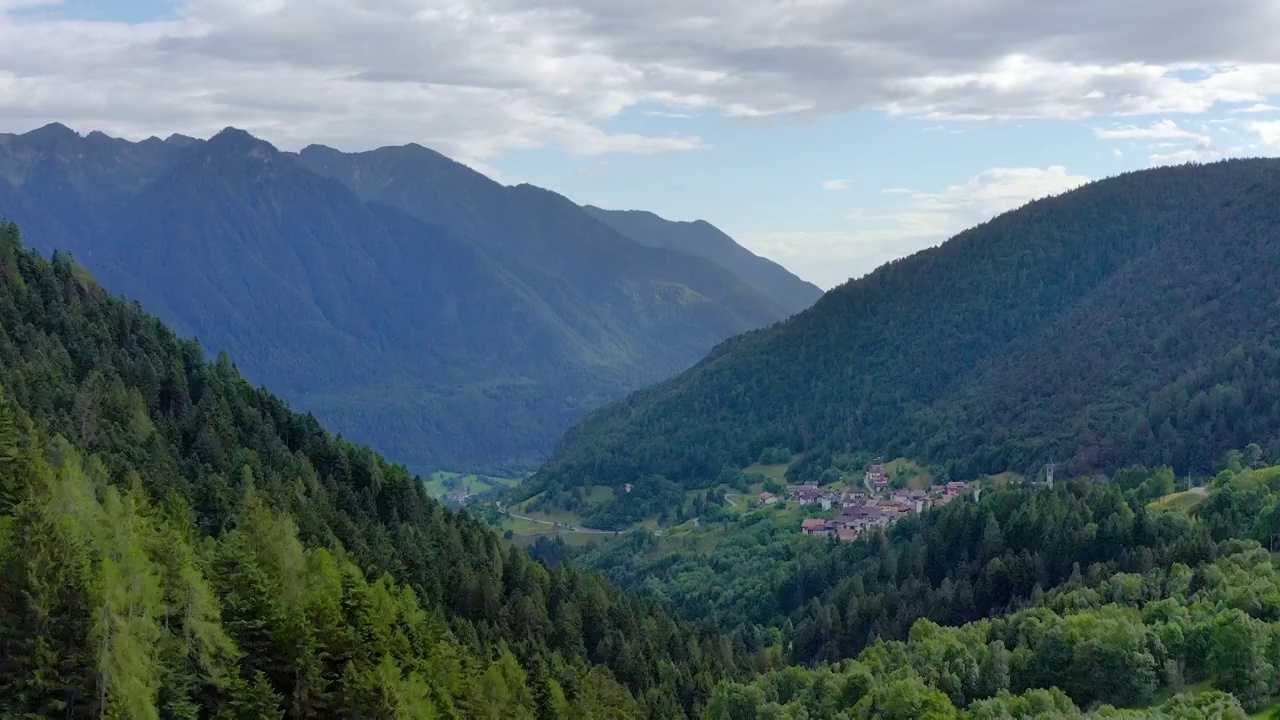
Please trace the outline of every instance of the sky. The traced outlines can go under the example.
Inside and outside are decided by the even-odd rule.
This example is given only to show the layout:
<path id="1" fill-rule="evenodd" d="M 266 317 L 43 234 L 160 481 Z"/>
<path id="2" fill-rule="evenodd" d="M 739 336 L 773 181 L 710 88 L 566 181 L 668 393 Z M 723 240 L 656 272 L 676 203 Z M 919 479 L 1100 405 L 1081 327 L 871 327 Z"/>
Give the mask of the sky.
<path id="1" fill-rule="evenodd" d="M 1161 165 L 1280 153 L 1280 0 L 646 0 L 0 0 L 0 132 L 23 132 L 51 122 L 133 139 L 181 133 L 205 138 L 228 126 L 241 127 L 289 151 L 317 142 L 350 151 L 415 142 L 437 149 L 503 182 L 540 184 L 579 202 L 620 209 L 646 209 L 675 220 L 706 219 L 748 247 L 827 289 L 1033 199 L 1116 174 Z"/>

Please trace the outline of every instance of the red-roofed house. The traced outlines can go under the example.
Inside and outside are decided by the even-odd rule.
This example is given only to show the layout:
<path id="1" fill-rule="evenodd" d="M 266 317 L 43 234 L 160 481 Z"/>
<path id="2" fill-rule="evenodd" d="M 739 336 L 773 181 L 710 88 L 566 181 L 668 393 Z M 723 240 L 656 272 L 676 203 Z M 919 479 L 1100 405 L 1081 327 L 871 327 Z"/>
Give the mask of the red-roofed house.
<path id="1" fill-rule="evenodd" d="M 802 521 L 802 531 L 805 535 L 816 536 L 827 536 L 832 534 L 832 529 L 828 520 L 817 518 L 807 518 Z"/>

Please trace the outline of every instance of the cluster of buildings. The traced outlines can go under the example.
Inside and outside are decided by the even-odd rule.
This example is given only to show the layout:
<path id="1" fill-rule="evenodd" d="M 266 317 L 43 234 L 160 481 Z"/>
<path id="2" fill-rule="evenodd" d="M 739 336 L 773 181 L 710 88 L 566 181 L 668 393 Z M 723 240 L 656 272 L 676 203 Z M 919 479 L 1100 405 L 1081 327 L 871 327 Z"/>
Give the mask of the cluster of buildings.
<path id="1" fill-rule="evenodd" d="M 843 541 L 853 541 L 878 527 L 885 527 L 910 514 L 923 512 L 927 508 L 947 503 L 964 493 L 968 487 L 967 483 L 951 482 L 945 485 L 932 487 L 928 490 L 903 489 L 891 491 L 883 488 L 875 492 L 847 488 L 839 491 L 825 490 L 813 484 L 788 487 L 788 493 L 794 501 L 808 505 L 817 505 L 825 511 L 837 506 L 841 512 L 836 518 L 809 518 L 802 522 L 802 533 L 812 536 L 834 536 Z M 868 477 L 868 483 L 875 487 Z"/>

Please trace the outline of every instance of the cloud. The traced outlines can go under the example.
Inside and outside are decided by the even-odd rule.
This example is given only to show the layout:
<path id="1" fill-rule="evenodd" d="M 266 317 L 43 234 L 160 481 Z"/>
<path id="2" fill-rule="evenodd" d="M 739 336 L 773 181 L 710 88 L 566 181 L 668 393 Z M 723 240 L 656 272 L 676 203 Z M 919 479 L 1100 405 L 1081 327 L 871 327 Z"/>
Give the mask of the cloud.
<path id="1" fill-rule="evenodd" d="M 1175 122 L 1171 120 L 1165 119 L 1153 123 L 1147 127 L 1139 127 L 1131 125 L 1113 128 L 1094 128 L 1094 135 L 1102 139 L 1167 139 L 1171 138 L 1188 139 L 1203 139 L 1202 135 L 1183 129 Z"/>
<path id="2" fill-rule="evenodd" d="M 864 109 L 936 120 L 1106 117 L 1203 112 L 1225 103 L 1261 103 L 1280 90 L 1280 9 L 1273 3 L 1244 0 L 1180 4 L 1172 10 L 1161 0 L 1028 3 L 1011 0 L 922 0 L 906 3 L 841 0 L 653 0 L 636 4 L 599 0 L 178 0 L 169 20 L 141 24 L 77 19 L 41 10 L 42 0 L 0 0 L 0 123 L 13 131 L 55 120 L 134 137 L 178 131 L 204 136 L 228 124 L 240 125 L 288 148 L 314 140 L 352 149 L 415 140 L 466 159 L 488 158 L 515 150 L 553 147 L 580 154 L 675 152 L 707 147 L 702 139 L 613 133 L 604 122 L 627 111 L 730 116 L 750 121 L 829 116 Z"/>
<path id="3" fill-rule="evenodd" d="M 1172 152 L 1151 154 L 1148 159 L 1152 165 L 1168 165 L 1181 164 L 1189 162 L 1206 162 L 1224 157 L 1224 151 L 1211 140 L 1205 138 L 1184 149 Z"/>
<path id="4" fill-rule="evenodd" d="M 1170 119 L 1163 119 L 1146 126 L 1127 125 L 1109 128 L 1094 127 L 1094 135 L 1102 139 L 1115 140 L 1135 140 L 1146 139 L 1163 141 L 1149 144 L 1148 148 L 1155 151 L 1148 156 L 1148 162 L 1154 166 L 1208 161 L 1221 158 L 1225 155 L 1210 136 L 1187 130 Z M 1116 157 L 1122 157 L 1121 151 L 1115 148 Z M 1210 127 L 1202 124 L 1201 129 L 1208 132 Z"/>
<path id="5" fill-rule="evenodd" d="M 822 189 L 830 191 L 840 191 L 847 190 L 853 184 L 854 180 L 850 179 L 830 179 L 822 182 L 821 185 Z"/>
<path id="6" fill-rule="evenodd" d="M 967 181 L 933 192 L 908 191 L 898 188 L 890 189 L 902 199 L 885 209 L 856 211 L 850 215 L 854 228 L 820 231 L 741 234 L 741 241 L 755 251 L 783 263 L 798 274 L 828 288 L 862 275 L 891 260 L 937 244 L 965 229 L 1033 200 L 1071 190 L 1089 181 L 1087 176 L 1071 174 L 1062 165 L 1045 168 L 993 168 L 980 173 Z"/>
<path id="7" fill-rule="evenodd" d="M 1280 111 L 1280 107 L 1264 103 L 1259 103 L 1246 107 L 1233 110 L 1233 112 L 1240 113 L 1260 113 Z"/>
<path id="8" fill-rule="evenodd" d="M 1118 148 L 1113 148 L 1113 155 L 1117 158 L 1123 158 L 1124 156 L 1123 151 Z"/>
<path id="9" fill-rule="evenodd" d="M 1266 146 L 1274 150 L 1280 150 L 1280 121 L 1252 121 L 1244 124 L 1244 128 L 1259 135 L 1262 143 Z"/>

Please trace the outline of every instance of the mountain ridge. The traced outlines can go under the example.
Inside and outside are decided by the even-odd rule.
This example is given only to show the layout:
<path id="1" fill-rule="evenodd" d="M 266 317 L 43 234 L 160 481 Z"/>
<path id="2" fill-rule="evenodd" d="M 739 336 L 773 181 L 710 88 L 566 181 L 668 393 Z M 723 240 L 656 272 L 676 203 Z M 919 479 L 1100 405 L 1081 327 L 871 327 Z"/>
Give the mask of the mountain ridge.
<path id="1" fill-rule="evenodd" d="M 30 244 L 46 253 L 55 248 L 70 251 L 111 289 L 135 298 L 175 327 L 236 356 L 248 378 L 268 384 L 341 431 L 415 467 L 518 472 L 538 464 L 565 426 L 591 409 L 685 367 L 723 338 L 785 318 L 788 313 L 717 264 L 690 254 L 642 246 L 598 221 L 558 194 L 529 187 L 508 188 L 420 145 L 350 155 L 319 146 L 291 154 L 232 127 L 205 141 L 177 136 L 137 143 L 100 136 L 82 137 L 65 127 L 0 137 L 0 213 L 27 226 Z"/>
<path id="2" fill-rule="evenodd" d="M 815 285 L 802 280 L 777 263 L 756 255 L 709 222 L 701 219 L 689 222 L 668 220 L 646 210 L 609 210 L 586 204 L 584 210 L 640 244 L 655 247 L 665 247 L 695 254 L 713 261 L 745 280 L 793 315 L 811 306 L 824 292 Z"/>
<path id="3" fill-rule="evenodd" d="M 1137 171 L 1029 204 L 829 292 L 809 310 L 781 324 L 730 339 L 685 373 L 603 408 L 569 431 L 527 492 L 585 482 L 621 483 L 658 473 L 691 487 L 708 487 L 722 466 L 746 467 L 770 446 L 805 455 L 792 471 L 794 478 L 817 478 L 837 454 L 853 451 L 911 456 L 937 465 L 938 474 L 967 478 L 1010 469 L 1030 474 L 1054 455 L 1069 473 L 1106 470 L 1130 461 L 1203 471 L 1227 450 L 1252 442 L 1280 444 L 1280 413 L 1268 405 L 1280 390 L 1258 373 L 1280 342 L 1280 330 L 1269 319 L 1276 287 L 1267 269 L 1279 265 L 1277 218 L 1265 199 L 1280 190 L 1280 161 L 1258 159 Z M 1218 417 L 1205 431 L 1184 404 L 1205 393 L 1209 418 Z M 1231 380 L 1230 351 L 1240 343 L 1251 364 Z M 1171 326 L 1187 333 L 1149 343 L 1145 335 Z M 1246 421 L 1232 403 L 1263 403 Z M 1232 389 L 1223 400 L 1211 396 L 1217 381 Z M 1215 280 L 1227 289 L 1241 283 L 1251 292 L 1220 293 Z"/>

